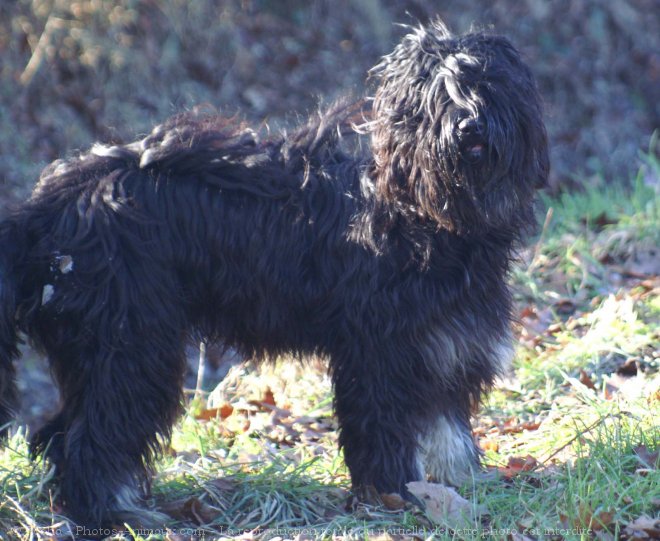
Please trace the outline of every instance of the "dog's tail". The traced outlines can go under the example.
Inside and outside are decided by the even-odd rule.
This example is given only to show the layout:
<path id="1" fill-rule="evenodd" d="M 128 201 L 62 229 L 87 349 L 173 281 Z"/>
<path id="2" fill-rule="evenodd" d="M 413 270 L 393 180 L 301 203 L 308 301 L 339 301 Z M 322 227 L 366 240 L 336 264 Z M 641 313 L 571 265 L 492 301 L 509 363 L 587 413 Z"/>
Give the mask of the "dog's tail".
<path id="1" fill-rule="evenodd" d="M 16 225 L 10 220 L 0 223 L 0 438 L 5 434 L 18 402 L 18 395 L 15 383 L 15 370 L 13 362 L 18 355 L 18 339 L 16 325 L 16 310 L 17 306 L 18 278 L 16 271 L 17 263 L 25 248 L 19 237 Z"/>

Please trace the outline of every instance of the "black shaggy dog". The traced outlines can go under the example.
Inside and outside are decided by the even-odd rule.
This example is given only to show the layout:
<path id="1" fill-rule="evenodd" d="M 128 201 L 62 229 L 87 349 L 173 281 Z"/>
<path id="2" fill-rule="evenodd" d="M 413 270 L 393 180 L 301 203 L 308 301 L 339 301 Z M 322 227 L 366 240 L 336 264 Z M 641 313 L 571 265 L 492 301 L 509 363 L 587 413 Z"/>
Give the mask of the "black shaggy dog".
<path id="1" fill-rule="evenodd" d="M 318 354 L 329 359 L 343 451 L 357 496 L 396 492 L 407 495 L 406 483 L 424 478 L 458 484 L 479 461 L 470 426 L 471 409 L 510 357 L 511 298 L 506 281 L 514 244 L 533 221 L 533 197 L 548 175 L 548 155 L 539 97 L 530 71 L 508 40 L 481 32 L 453 37 L 439 21 L 413 31 L 372 71 L 377 84 L 373 101 L 337 105 L 291 133 L 261 138 L 243 124 L 214 116 L 189 114 L 173 118 L 136 143 L 119 146 L 94 146 L 89 153 L 48 166 L 30 198 L 0 223 L 0 423 L 8 423 L 16 396 L 13 365 L 19 333 L 25 333 L 49 359 L 62 396 L 62 409 L 31 439 L 33 453 L 44 453 L 58 471 L 61 501 L 74 521 L 103 525 L 138 513 L 152 462 L 180 410 L 185 345 L 191 332 L 229 344 L 251 357 L 266 358 L 286 353 Z"/>

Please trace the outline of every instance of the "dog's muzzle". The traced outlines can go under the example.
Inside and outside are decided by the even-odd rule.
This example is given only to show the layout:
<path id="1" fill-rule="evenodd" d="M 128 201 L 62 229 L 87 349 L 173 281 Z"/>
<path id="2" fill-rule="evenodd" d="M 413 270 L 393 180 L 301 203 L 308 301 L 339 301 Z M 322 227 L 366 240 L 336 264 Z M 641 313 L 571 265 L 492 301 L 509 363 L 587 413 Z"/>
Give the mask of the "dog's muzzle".
<path id="1" fill-rule="evenodd" d="M 479 118 L 468 117 L 463 119 L 458 122 L 456 128 L 458 139 L 460 143 L 460 149 L 461 157 L 470 163 L 475 163 L 479 162 L 485 157 L 487 152 L 485 134 L 485 123 Z"/>

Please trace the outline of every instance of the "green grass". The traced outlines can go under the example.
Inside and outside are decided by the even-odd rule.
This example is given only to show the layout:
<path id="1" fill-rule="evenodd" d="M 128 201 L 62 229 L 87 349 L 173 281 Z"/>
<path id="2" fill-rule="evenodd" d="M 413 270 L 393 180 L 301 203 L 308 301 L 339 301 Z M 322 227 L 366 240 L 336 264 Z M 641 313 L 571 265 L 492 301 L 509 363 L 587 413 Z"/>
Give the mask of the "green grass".
<path id="1" fill-rule="evenodd" d="M 660 177 L 660 162 L 655 154 L 643 155 L 644 165 L 631 185 L 593 182 L 582 191 L 564 193 L 554 198 L 547 196 L 542 199 L 545 221 L 538 243 L 523 254 L 523 263 L 514 270 L 514 282 L 519 288 L 520 295 L 538 302 L 548 302 L 558 297 L 567 298 L 582 305 L 596 296 L 618 290 L 618 285 L 611 280 L 612 264 L 617 272 L 625 271 L 634 274 L 644 270 L 639 262 L 655 258 L 660 244 L 660 189 L 657 182 Z M 650 148 L 656 145 L 654 136 Z"/>
<path id="2" fill-rule="evenodd" d="M 660 202 L 658 190 L 658 178 L 660 178 L 660 161 L 657 155 L 651 153 L 640 156 L 644 164 L 629 188 L 627 183 L 606 183 L 599 179 L 593 180 L 585 191 L 566 192 L 556 197 L 544 196 L 543 201 L 546 208 L 552 207 L 554 211 L 554 218 L 550 226 L 549 239 L 560 239 L 562 234 L 570 233 L 577 234 L 589 231 L 609 230 L 613 231 L 629 227 L 634 228 L 637 241 L 660 240 L 660 231 L 657 226 L 660 222 Z M 649 148 L 656 148 L 659 132 L 651 140 Z M 604 218 L 608 219 L 603 223 Z"/>
<path id="3" fill-rule="evenodd" d="M 167 525 L 175 531 L 195 532 L 209 539 L 249 533 L 258 538 L 304 538 L 377 539 L 386 531 L 393 538 L 457 539 L 510 538 L 514 531 L 533 539 L 593 539 L 596 533 L 606 539 L 625 537 L 627 525 L 640 516 L 657 517 L 660 509 L 660 476 L 657 463 L 648 464 L 660 447 L 660 378 L 658 374 L 660 306 L 657 278 L 638 275 L 634 261 L 659 242 L 660 216 L 657 192 L 647 181 L 650 174 L 660 178 L 659 162 L 647 157 L 647 167 L 628 192 L 610 185 L 544 200 L 552 215 L 539 238 L 522 257 L 513 279 L 519 308 L 532 310 L 538 320 L 531 337 L 522 332 L 526 323 L 523 316 L 514 376 L 503 381 L 484 403 L 474 429 L 484 449 L 488 471 L 459 490 L 473 504 L 476 519 L 458 532 L 437 527 L 421 509 L 411 506 L 396 510 L 361 505 L 348 513 L 349 477 L 337 449 L 329 379 L 315 363 L 306 368 L 294 363 L 235 371 L 213 395 L 214 407 L 231 404 L 234 412 L 225 419 L 211 417 L 203 404 L 197 401 L 176 427 L 172 446 L 159 463 L 153 489 L 153 505 L 173 518 Z M 0 539 L 45 540 L 56 530 L 66 539 L 66 524 L 58 514 L 51 469 L 45 463 L 29 461 L 24 435 L 20 431 L 0 454 Z M 536 466 L 530 471 L 511 471 L 509 458 L 533 456 Z M 636 375 L 616 374 L 626 362 L 636 367 Z M 136 530 L 133 539 L 166 539 L 166 534 L 150 536 Z M 270 393 L 275 406 L 263 398 Z"/>

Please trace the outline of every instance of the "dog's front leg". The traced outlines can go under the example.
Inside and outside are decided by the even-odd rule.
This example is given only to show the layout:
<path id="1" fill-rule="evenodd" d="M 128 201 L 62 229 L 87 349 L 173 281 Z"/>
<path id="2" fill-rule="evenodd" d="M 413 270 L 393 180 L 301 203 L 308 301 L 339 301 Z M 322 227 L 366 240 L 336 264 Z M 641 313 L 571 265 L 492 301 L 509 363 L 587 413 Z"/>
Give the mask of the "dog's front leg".
<path id="1" fill-rule="evenodd" d="M 369 349 L 354 343 L 355 351 L 345 351 L 332 357 L 331 366 L 335 391 L 335 409 L 340 429 L 339 443 L 343 451 L 346 464 L 350 472 L 355 495 L 360 499 L 370 501 L 381 494 L 397 493 L 409 498 L 406 483 L 424 478 L 423 466 L 419 459 L 418 437 L 424 423 L 422 411 L 423 407 L 416 395 L 414 381 L 410 380 L 405 358 L 396 357 L 403 353 L 398 346 Z"/>

